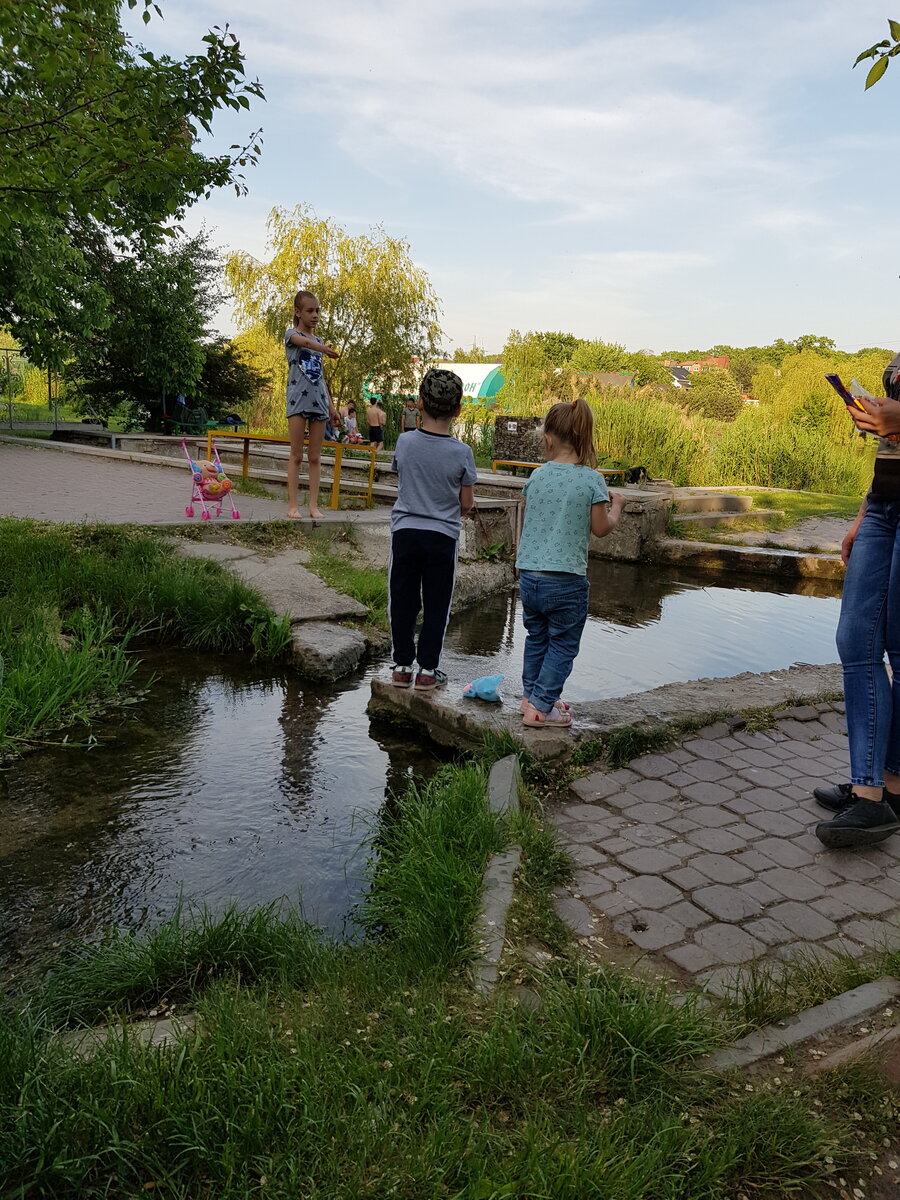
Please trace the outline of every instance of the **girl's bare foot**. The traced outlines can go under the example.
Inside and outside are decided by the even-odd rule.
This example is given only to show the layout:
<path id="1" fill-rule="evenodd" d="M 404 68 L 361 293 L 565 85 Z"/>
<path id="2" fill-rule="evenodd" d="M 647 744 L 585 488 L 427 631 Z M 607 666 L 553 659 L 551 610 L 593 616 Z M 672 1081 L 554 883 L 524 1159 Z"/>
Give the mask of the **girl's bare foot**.
<path id="1" fill-rule="evenodd" d="M 286 515 L 288 519 L 295 520 L 301 519 L 301 515 L 296 508 L 289 508 Z"/>
<path id="2" fill-rule="evenodd" d="M 311 518 L 315 520 L 319 520 L 323 519 L 323 515 L 321 511 L 316 507 L 310 506 L 309 514 Z"/>

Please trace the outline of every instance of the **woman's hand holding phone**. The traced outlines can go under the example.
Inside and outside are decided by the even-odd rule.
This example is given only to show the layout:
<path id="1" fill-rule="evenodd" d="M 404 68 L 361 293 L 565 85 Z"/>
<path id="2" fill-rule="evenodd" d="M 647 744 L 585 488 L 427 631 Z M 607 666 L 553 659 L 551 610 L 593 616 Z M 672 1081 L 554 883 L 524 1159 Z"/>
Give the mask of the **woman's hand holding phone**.
<path id="1" fill-rule="evenodd" d="M 886 398 L 872 400 L 860 396 L 859 401 L 864 409 L 847 409 L 860 432 L 871 433 L 883 437 L 900 436 L 900 402 Z"/>

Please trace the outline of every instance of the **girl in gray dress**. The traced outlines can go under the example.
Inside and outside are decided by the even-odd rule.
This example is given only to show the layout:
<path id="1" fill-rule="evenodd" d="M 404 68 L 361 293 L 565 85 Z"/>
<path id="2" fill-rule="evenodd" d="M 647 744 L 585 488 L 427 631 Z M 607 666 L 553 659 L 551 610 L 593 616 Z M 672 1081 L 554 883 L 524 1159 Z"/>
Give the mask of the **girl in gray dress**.
<path id="1" fill-rule="evenodd" d="M 309 512 L 314 520 L 322 517 L 318 504 L 320 480 L 320 452 L 329 413 L 337 420 L 323 375 L 322 356 L 337 359 L 341 353 L 314 334 L 320 312 L 319 300 L 309 291 L 299 291 L 294 298 L 293 324 L 285 332 L 285 349 L 288 363 L 287 414 L 290 438 L 290 452 L 288 478 L 288 518 L 298 519 L 300 515 L 298 508 L 299 474 L 302 463 L 305 436 L 308 428 Z"/>

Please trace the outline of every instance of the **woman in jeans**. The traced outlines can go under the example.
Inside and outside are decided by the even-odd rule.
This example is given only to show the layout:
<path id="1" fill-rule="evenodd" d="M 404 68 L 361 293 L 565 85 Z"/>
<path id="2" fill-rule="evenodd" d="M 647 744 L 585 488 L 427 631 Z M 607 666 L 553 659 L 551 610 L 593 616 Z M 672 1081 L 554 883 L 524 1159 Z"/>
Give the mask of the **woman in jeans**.
<path id="1" fill-rule="evenodd" d="M 838 812 L 834 819 L 818 824 L 815 834 L 829 848 L 865 846 L 879 842 L 900 829 L 900 357 L 898 353 L 884 372 L 886 399 L 870 402 L 862 399 L 866 412 L 848 408 L 859 430 L 880 435 L 872 487 L 842 545 L 842 558 L 847 568 L 836 644 L 842 664 L 851 767 L 851 786 L 815 790 L 818 802 Z M 886 652 L 893 675 L 890 680 L 883 660 Z"/>

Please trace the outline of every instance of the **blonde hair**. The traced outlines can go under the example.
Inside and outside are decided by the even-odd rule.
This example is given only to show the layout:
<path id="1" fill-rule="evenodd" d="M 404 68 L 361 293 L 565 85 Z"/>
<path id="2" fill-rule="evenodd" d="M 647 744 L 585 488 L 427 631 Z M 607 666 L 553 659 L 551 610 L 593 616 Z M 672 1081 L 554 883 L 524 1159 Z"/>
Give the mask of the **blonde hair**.
<path id="1" fill-rule="evenodd" d="M 593 444 L 593 413 L 584 399 L 579 398 L 571 402 L 561 402 L 552 406 L 545 417 L 543 428 L 544 433 L 570 446 L 576 452 L 580 465 L 596 467 L 597 459 Z"/>
<path id="2" fill-rule="evenodd" d="M 304 300 L 316 300 L 317 298 L 312 292 L 301 290 L 296 293 L 294 300 L 293 324 L 296 327 L 298 323 L 298 314 Z"/>

